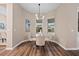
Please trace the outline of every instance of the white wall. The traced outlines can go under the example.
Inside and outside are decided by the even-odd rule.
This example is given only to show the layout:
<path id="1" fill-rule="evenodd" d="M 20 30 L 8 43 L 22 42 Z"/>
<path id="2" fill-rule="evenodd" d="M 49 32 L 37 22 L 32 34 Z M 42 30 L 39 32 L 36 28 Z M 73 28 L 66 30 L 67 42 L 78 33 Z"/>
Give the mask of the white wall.
<path id="1" fill-rule="evenodd" d="M 23 41 L 24 37 L 24 27 L 23 20 L 24 22 L 23 17 L 23 12 L 22 14 L 23 11 L 20 7 L 19 5 L 15 4 L 13 4 L 13 35 L 12 46 L 14 46 L 20 42 Z"/>
<path id="2" fill-rule="evenodd" d="M 6 4 L 7 8 L 7 13 L 6 17 L 7 23 L 7 49 L 11 49 L 12 47 L 12 43 L 13 37 L 12 32 L 13 34 L 13 4 Z"/>
<path id="3" fill-rule="evenodd" d="M 13 47 L 22 41 L 24 41 L 24 39 L 27 40 L 26 35 L 27 37 L 28 32 L 25 32 L 25 19 L 33 20 L 32 19 L 31 14 L 32 16 L 32 14 L 26 11 L 18 4 L 13 4 L 13 36 L 12 45 Z M 32 29 L 31 28 L 31 30 L 32 30 Z"/>
<path id="4" fill-rule="evenodd" d="M 78 44 L 77 39 L 77 10 L 78 4 L 63 4 L 57 9 L 56 14 L 56 18 L 55 16 L 56 20 L 56 34 L 58 39 L 58 43 L 60 43 L 63 47 L 68 48 L 77 48 L 77 42 Z"/>

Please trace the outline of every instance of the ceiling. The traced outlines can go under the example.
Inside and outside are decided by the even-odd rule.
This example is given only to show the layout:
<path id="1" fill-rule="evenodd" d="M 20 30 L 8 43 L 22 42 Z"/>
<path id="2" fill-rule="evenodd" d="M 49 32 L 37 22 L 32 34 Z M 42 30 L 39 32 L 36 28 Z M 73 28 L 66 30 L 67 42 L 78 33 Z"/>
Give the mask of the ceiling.
<path id="1" fill-rule="evenodd" d="M 60 4 L 58 3 L 40 3 L 40 13 L 46 13 L 56 9 Z M 38 13 L 39 12 L 39 8 L 38 3 L 21 3 L 20 5 L 26 10 L 32 13 Z"/>

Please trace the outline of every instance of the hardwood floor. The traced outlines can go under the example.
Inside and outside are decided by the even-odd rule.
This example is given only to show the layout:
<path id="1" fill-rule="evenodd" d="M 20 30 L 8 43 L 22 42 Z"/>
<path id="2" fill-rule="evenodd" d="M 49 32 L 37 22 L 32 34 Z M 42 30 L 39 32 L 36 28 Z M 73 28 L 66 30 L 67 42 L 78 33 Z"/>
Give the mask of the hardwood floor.
<path id="1" fill-rule="evenodd" d="M 71 51 L 67 51 L 62 48 L 57 44 L 53 42 L 46 42 L 45 46 L 43 47 L 36 47 L 35 42 L 33 41 L 27 41 L 29 42 L 25 42 L 20 45 L 19 46 L 12 50 L 0 50 L 0 56 L 72 56 L 77 54 L 75 53 L 74 53 Z"/>
<path id="2" fill-rule="evenodd" d="M 6 48 L 6 45 L 0 45 L 0 50 L 2 50 Z"/>

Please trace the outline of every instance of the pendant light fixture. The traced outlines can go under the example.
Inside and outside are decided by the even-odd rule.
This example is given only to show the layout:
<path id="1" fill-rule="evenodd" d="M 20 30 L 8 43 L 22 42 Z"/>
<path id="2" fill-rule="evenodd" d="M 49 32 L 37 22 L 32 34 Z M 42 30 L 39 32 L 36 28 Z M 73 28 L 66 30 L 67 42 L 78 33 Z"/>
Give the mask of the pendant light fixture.
<path id="1" fill-rule="evenodd" d="M 44 19 L 44 16 L 41 16 L 40 7 L 41 4 L 38 4 L 38 8 L 39 8 L 38 14 L 35 14 L 37 20 L 41 20 Z"/>

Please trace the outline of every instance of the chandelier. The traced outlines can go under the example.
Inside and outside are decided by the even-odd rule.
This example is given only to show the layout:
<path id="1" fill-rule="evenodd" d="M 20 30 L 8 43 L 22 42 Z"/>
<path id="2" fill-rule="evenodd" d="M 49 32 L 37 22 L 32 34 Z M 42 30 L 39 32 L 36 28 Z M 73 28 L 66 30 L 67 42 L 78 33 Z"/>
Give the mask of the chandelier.
<path id="1" fill-rule="evenodd" d="M 39 10 L 37 14 L 35 14 L 37 20 L 41 20 L 44 19 L 45 16 L 41 16 L 40 8 L 40 4 L 38 4 L 38 6 Z"/>

